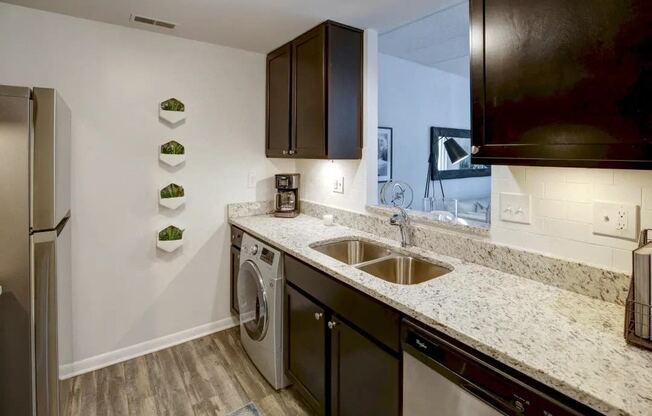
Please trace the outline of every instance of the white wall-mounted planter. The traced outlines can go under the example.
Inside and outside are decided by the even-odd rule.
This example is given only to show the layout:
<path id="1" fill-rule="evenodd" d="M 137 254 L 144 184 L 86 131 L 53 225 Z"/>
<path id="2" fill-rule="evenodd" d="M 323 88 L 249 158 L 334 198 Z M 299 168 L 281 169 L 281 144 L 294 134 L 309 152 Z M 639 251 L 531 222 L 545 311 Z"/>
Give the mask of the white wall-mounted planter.
<path id="1" fill-rule="evenodd" d="M 157 247 L 162 250 L 169 253 L 173 252 L 179 248 L 183 245 L 183 238 L 179 240 L 169 240 L 165 241 L 157 240 Z"/>
<path id="2" fill-rule="evenodd" d="M 160 205 L 169 209 L 176 209 L 178 208 L 185 203 L 186 199 L 186 197 L 185 196 L 170 198 L 164 198 L 159 195 L 159 203 Z"/>
<path id="3" fill-rule="evenodd" d="M 180 122 L 186 118 L 186 111 L 172 111 L 159 109 L 159 117 L 164 120 L 172 124 L 176 124 Z"/>
<path id="4" fill-rule="evenodd" d="M 159 117 L 164 120 L 172 124 L 176 124 L 185 119 L 186 115 L 185 105 L 179 100 L 175 98 L 169 98 L 159 104 Z M 170 108 L 175 109 L 170 111 Z"/>
<path id="5" fill-rule="evenodd" d="M 171 140 L 159 146 L 159 160 L 168 165 L 173 167 L 178 165 L 184 162 L 186 158 L 185 146 L 184 146 L 176 140 Z"/>
<path id="6" fill-rule="evenodd" d="M 184 187 L 175 183 L 170 183 L 164 187 L 159 189 L 159 203 L 160 205 L 170 209 L 176 209 L 185 203 L 185 192 Z"/>
<path id="7" fill-rule="evenodd" d="M 177 166 L 184 162 L 186 159 L 186 155 L 184 154 L 166 154 L 160 153 L 159 155 L 159 159 L 164 163 L 172 167 Z"/>
<path id="8" fill-rule="evenodd" d="M 170 253 L 176 250 L 183 245 L 184 234 L 184 230 L 177 227 L 173 225 L 169 225 L 157 233 L 157 247 L 162 250 Z M 181 238 L 177 239 L 161 240 L 161 234 L 170 236 L 180 236 Z M 175 231 L 177 232 L 171 235 L 168 233 L 163 233 L 167 231 Z"/>

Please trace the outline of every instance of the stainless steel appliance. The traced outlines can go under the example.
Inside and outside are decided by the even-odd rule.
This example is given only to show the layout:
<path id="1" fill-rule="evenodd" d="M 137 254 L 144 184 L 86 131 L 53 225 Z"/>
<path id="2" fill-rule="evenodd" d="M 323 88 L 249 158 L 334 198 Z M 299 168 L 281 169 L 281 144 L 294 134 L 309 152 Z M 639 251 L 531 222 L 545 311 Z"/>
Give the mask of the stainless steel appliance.
<path id="1" fill-rule="evenodd" d="M 299 186 L 300 174 L 277 174 L 275 177 L 275 184 L 277 191 L 275 198 L 275 216 L 280 217 L 286 217 L 291 218 L 299 215 Z"/>
<path id="2" fill-rule="evenodd" d="M 54 89 L 0 86 L 0 284 L 2 290 L 0 300 L 0 415 L 17 415 L 57 416 L 59 412 L 58 343 L 57 332 L 57 279 L 70 273 L 70 133 L 71 111 Z"/>
<path id="3" fill-rule="evenodd" d="M 525 376 L 471 350 L 422 328 L 404 319 L 402 328 L 403 360 L 403 416 L 423 416 L 427 415 L 454 416 L 536 415 L 542 416 L 590 415 L 598 413 Z"/>
<path id="4" fill-rule="evenodd" d="M 245 233 L 242 239 L 240 266 L 237 278 L 237 288 L 239 312 L 241 341 L 246 352 L 260 372 L 275 389 L 285 388 L 289 383 L 284 373 L 283 330 L 283 297 L 284 289 L 283 262 L 282 253 Z"/>

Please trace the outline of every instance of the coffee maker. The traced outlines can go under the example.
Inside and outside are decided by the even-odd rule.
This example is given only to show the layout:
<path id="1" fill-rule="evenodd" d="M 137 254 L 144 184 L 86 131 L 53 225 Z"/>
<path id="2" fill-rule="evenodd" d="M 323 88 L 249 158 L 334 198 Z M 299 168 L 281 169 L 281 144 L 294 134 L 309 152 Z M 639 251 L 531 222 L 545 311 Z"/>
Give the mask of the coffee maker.
<path id="1" fill-rule="evenodd" d="M 277 174 L 275 177 L 275 185 L 277 190 L 275 198 L 275 210 L 274 215 L 277 217 L 293 218 L 299 215 L 299 174 Z"/>

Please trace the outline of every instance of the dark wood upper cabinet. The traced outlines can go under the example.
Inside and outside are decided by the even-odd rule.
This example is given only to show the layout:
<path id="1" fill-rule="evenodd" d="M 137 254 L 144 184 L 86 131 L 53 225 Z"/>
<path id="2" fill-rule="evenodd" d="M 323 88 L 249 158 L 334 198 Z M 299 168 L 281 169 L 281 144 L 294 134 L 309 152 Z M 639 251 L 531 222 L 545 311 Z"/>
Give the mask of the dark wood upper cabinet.
<path id="1" fill-rule="evenodd" d="M 479 148 L 473 156 L 473 163 L 651 169 L 652 165 L 652 2 L 645 0 L 471 0 L 471 73 L 473 144 Z"/>
<path id="2" fill-rule="evenodd" d="M 284 157 L 330 159 L 360 159 L 362 149 L 362 96 L 363 74 L 363 31 L 331 21 L 327 21 L 300 36 L 286 45 L 270 53 L 267 58 L 267 136 L 266 153 L 268 157 Z"/>
<path id="3" fill-rule="evenodd" d="M 291 55 L 291 45 L 287 44 L 267 55 L 267 71 L 266 75 L 267 83 L 266 149 L 266 155 L 269 157 L 280 157 L 286 155 L 289 149 L 291 133 L 291 68 L 292 64 Z"/>

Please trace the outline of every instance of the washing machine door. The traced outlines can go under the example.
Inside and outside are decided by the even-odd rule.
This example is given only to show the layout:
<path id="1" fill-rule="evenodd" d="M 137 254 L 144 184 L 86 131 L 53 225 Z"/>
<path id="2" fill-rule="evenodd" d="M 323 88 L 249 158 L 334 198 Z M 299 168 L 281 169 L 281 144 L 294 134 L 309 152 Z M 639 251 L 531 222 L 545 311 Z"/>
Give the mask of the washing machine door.
<path id="1" fill-rule="evenodd" d="M 248 260 L 241 264 L 237 280 L 238 297 L 238 301 L 241 325 L 252 340 L 257 341 L 262 340 L 266 333 L 268 325 L 268 303 L 262 276 L 258 268 L 253 261 Z"/>

